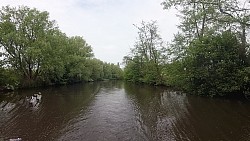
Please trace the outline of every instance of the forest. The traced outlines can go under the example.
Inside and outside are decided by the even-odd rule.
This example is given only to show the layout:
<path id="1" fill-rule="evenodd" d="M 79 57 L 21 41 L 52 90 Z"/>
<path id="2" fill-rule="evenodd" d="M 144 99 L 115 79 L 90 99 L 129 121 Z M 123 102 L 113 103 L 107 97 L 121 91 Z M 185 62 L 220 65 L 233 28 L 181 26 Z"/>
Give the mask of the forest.
<path id="1" fill-rule="evenodd" d="M 178 12 L 177 16 L 181 18 L 178 26 L 179 31 L 175 34 L 174 39 L 171 43 L 165 43 L 162 39 L 159 33 L 159 29 L 156 21 L 146 22 L 143 21 L 140 26 L 134 25 L 138 30 L 138 36 L 134 46 L 131 50 L 130 54 L 124 57 L 125 68 L 124 71 L 124 78 L 129 81 L 142 83 L 146 83 L 154 85 L 164 85 L 176 88 L 190 94 L 213 97 L 230 96 L 236 97 L 241 96 L 250 97 L 250 63 L 248 34 L 250 23 L 250 7 L 248 1 L 228 0 L 166 0 L 162 2 L 163 10 L 176 9 Z"/>
<path id="2" fill-rule="evenodd" d="M 82 37 L 78 36 L 69 37 L 59 29 L 55 21 L 49 19 L 49 13 L 45 11 L 42 12 L 34 8 L 30 8 L 26 6 L 15 7 L 5 6 L 0 11 L 0 90 L 32 87 L 67 84 L 90 81 L 114 79 L 123 79 L 123 71 L 118 64 L 107 63 L 95 58 L 91 47 Z"/>

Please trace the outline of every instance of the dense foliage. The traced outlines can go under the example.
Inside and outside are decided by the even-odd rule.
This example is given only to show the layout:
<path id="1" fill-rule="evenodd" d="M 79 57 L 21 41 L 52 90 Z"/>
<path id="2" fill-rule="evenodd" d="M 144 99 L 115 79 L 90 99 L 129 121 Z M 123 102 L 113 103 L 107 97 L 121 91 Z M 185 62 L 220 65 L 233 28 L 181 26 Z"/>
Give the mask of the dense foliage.
<path id="1" fill-rule="evenodd" d="M 250 96 L 250 71 L 249 44 L 247 38 L 248 33 L 247 32 L 250 26 L 250 3 L 232 0 L 227 1 L 225 0 L 194 0 L 165 0 L 162 4 L 166 10 L 173 7 L 177 10 L 181 22 L 178 26 L 180 30 L 176 35 L 172 43 L 165 49 L 153 49 L 158 53 L 157 58 L 164 58 L 166 61 L 155 62 L 143 56 L 151 51 L 147 49 L 145 54 L 141 49 L 157 46 L 157 42 L 150 42 L 150 39 L 158 39 L 150 36 L 152 32 L 158 37 L 157 28 L 146 30 L 141 30 L 146 25 L 142 24 L 142 28 L 139 28 L 139 45 L 137 42 L 132 50 L 132 57 L 126 56 L 124 59 L 126 63 L 125 72 L 125 79 L 137 82 L 143 82 L 153 84 L 163 84 L 179 88 L 191 94 L 207 96 L 235 96 L 245 94 L 246 97 Z M 147 35 L 145 40 L 141 38 L 141 34 Z M 145 27 L 150 27 L 151 23 L 150 23 Z M 168 59 L 165 55 L 168 54 Z"/>
<path id="2" fill-rule="evenodd" d="M 81 37 L 78 36 L 70 37 L 60 31 L 55 22 L 50 20 L 48 12 L 41 12 L 36 9 L 32 9 L 27 7 L 18 7 L 18 8 L 6 6 L 0 10 L 0 56 L 1 54 L 0 63 L 0 86 L 12 85 L 18 87 L 31 87 L 45 85 L 49 85 L 71 83 L 85 81 L 91 81 L 107 79 L 121 79 L 123 76 L 123 72 L 118 64 L 117 65 L 106 63 L 94 58 L 91 46 Z"/>
<path id="3" fill-rule="evenodd" d="M 243 62 L 239 56 L 239 50 L 240 44 L 235 35 L 230 32 L 222 32 L 224 33 L 214 36 L 204 37 L 200 40 L 198 40 L 191 44 L 188 50 L 188 55 L 183 60 L 183 66 L 185 69 L 184 73 L 186 81 L 183 85 L 186 91 L 200 95 L 217 96 L 215 95 L 223 96 L 229 94 L 239 94 L 245 91 L 244 85 L 244 78 L 249 77 L 243 73 L 245 67 Z"/>

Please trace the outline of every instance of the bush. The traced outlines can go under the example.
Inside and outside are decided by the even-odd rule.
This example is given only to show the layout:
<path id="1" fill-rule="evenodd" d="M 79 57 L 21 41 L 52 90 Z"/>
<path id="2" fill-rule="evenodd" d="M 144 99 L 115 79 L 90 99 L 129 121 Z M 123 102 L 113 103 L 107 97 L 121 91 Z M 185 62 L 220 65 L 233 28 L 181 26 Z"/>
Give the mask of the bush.
<path id="1" fill-rule="evenodd" d="M 249 71 L 244 70 L 244 65 L 241 60 L 239 56 L 239 49 L 241 45 L 235 35 L 229 32 L 225 32 L 220 35 L 205 37 L 203 39 L 199 40 L 193 42 L 188 50 L 188 56 L 184 60 L 183 64 L 188 67 L 186 69 L 187 82 L 184 87 L 186 91 L 199 95 L 212 96 L 223 96 L 231 94 L 243 93 L 243 90 L 248 91 L 247 85 L 249 76 L 247 76 Z M 246 82 L 242 81 L 244 78 Z"/>
<path id="2" fill-rule="evenodd" d="M 17 88 L 19 84 L 19 80 L 20 80 L 18 76 L 14 70 L 8 69 L 0 68 L 0 87 L 12 86 L 16 88 L 16 86 Z"/>

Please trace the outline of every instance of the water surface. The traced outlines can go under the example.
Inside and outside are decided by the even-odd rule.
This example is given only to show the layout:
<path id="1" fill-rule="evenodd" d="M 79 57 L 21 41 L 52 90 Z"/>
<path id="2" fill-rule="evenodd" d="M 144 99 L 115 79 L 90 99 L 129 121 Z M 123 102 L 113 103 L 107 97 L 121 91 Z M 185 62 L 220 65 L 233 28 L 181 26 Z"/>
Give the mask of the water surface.
<path id="1" fill-rule="evenodd" d="M 157 87 L 145 85 L 139 85 L 117 81 L 108 81 L 106 82 L 91 83 L 34 90 L 25 90 L 10 94 L 0 96 L 0 140 L 6 140 L 19 137 L 26 141 L 31 141 L 36 140 L 40 141 L 61 140 L 110 141 L 148 141 L 160 140 L 173 141 L 186 141 L 221 140 L 231 141 L 240 140 L 250 140 L 250 102 L 237 100 L 214 99 L 191 96 L 170 90 L 164 87 Z M 29 104 L 29 98 L 38 92 L 42 92 L 42 99 L 35 105 Z"/>

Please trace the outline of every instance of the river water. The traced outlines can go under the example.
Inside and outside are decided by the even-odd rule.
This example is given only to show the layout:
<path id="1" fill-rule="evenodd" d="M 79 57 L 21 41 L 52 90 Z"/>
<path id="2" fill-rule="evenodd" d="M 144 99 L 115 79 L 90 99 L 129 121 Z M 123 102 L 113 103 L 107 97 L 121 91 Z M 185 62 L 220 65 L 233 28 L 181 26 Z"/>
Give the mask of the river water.
<path id="1" fill-rule="evenodd" d="M 145 85 L 139 85 L 117 81 L 109 81 L 105 82 L 80 84 L 42 89 L 24 90 L 11 94 L 0 96 L 0 141 L 20 138 L 25 141 L 48 141 L 52 140 L 67 141 L 126 141 L 155 141 L 159 140 L 172 141 L 204 141 L 208 140 L 215 141 L 219 140 L 232 141 L 240 140 L 245 141 L 250 140 L 250 102 L 239 100 L 214 99 L 192 96 L 173 91 L 163 87 L 157 87 Z M 36 92 L 41 92 L 42 98 L 34 105 L 30 104 L 29 100 Z"/>

